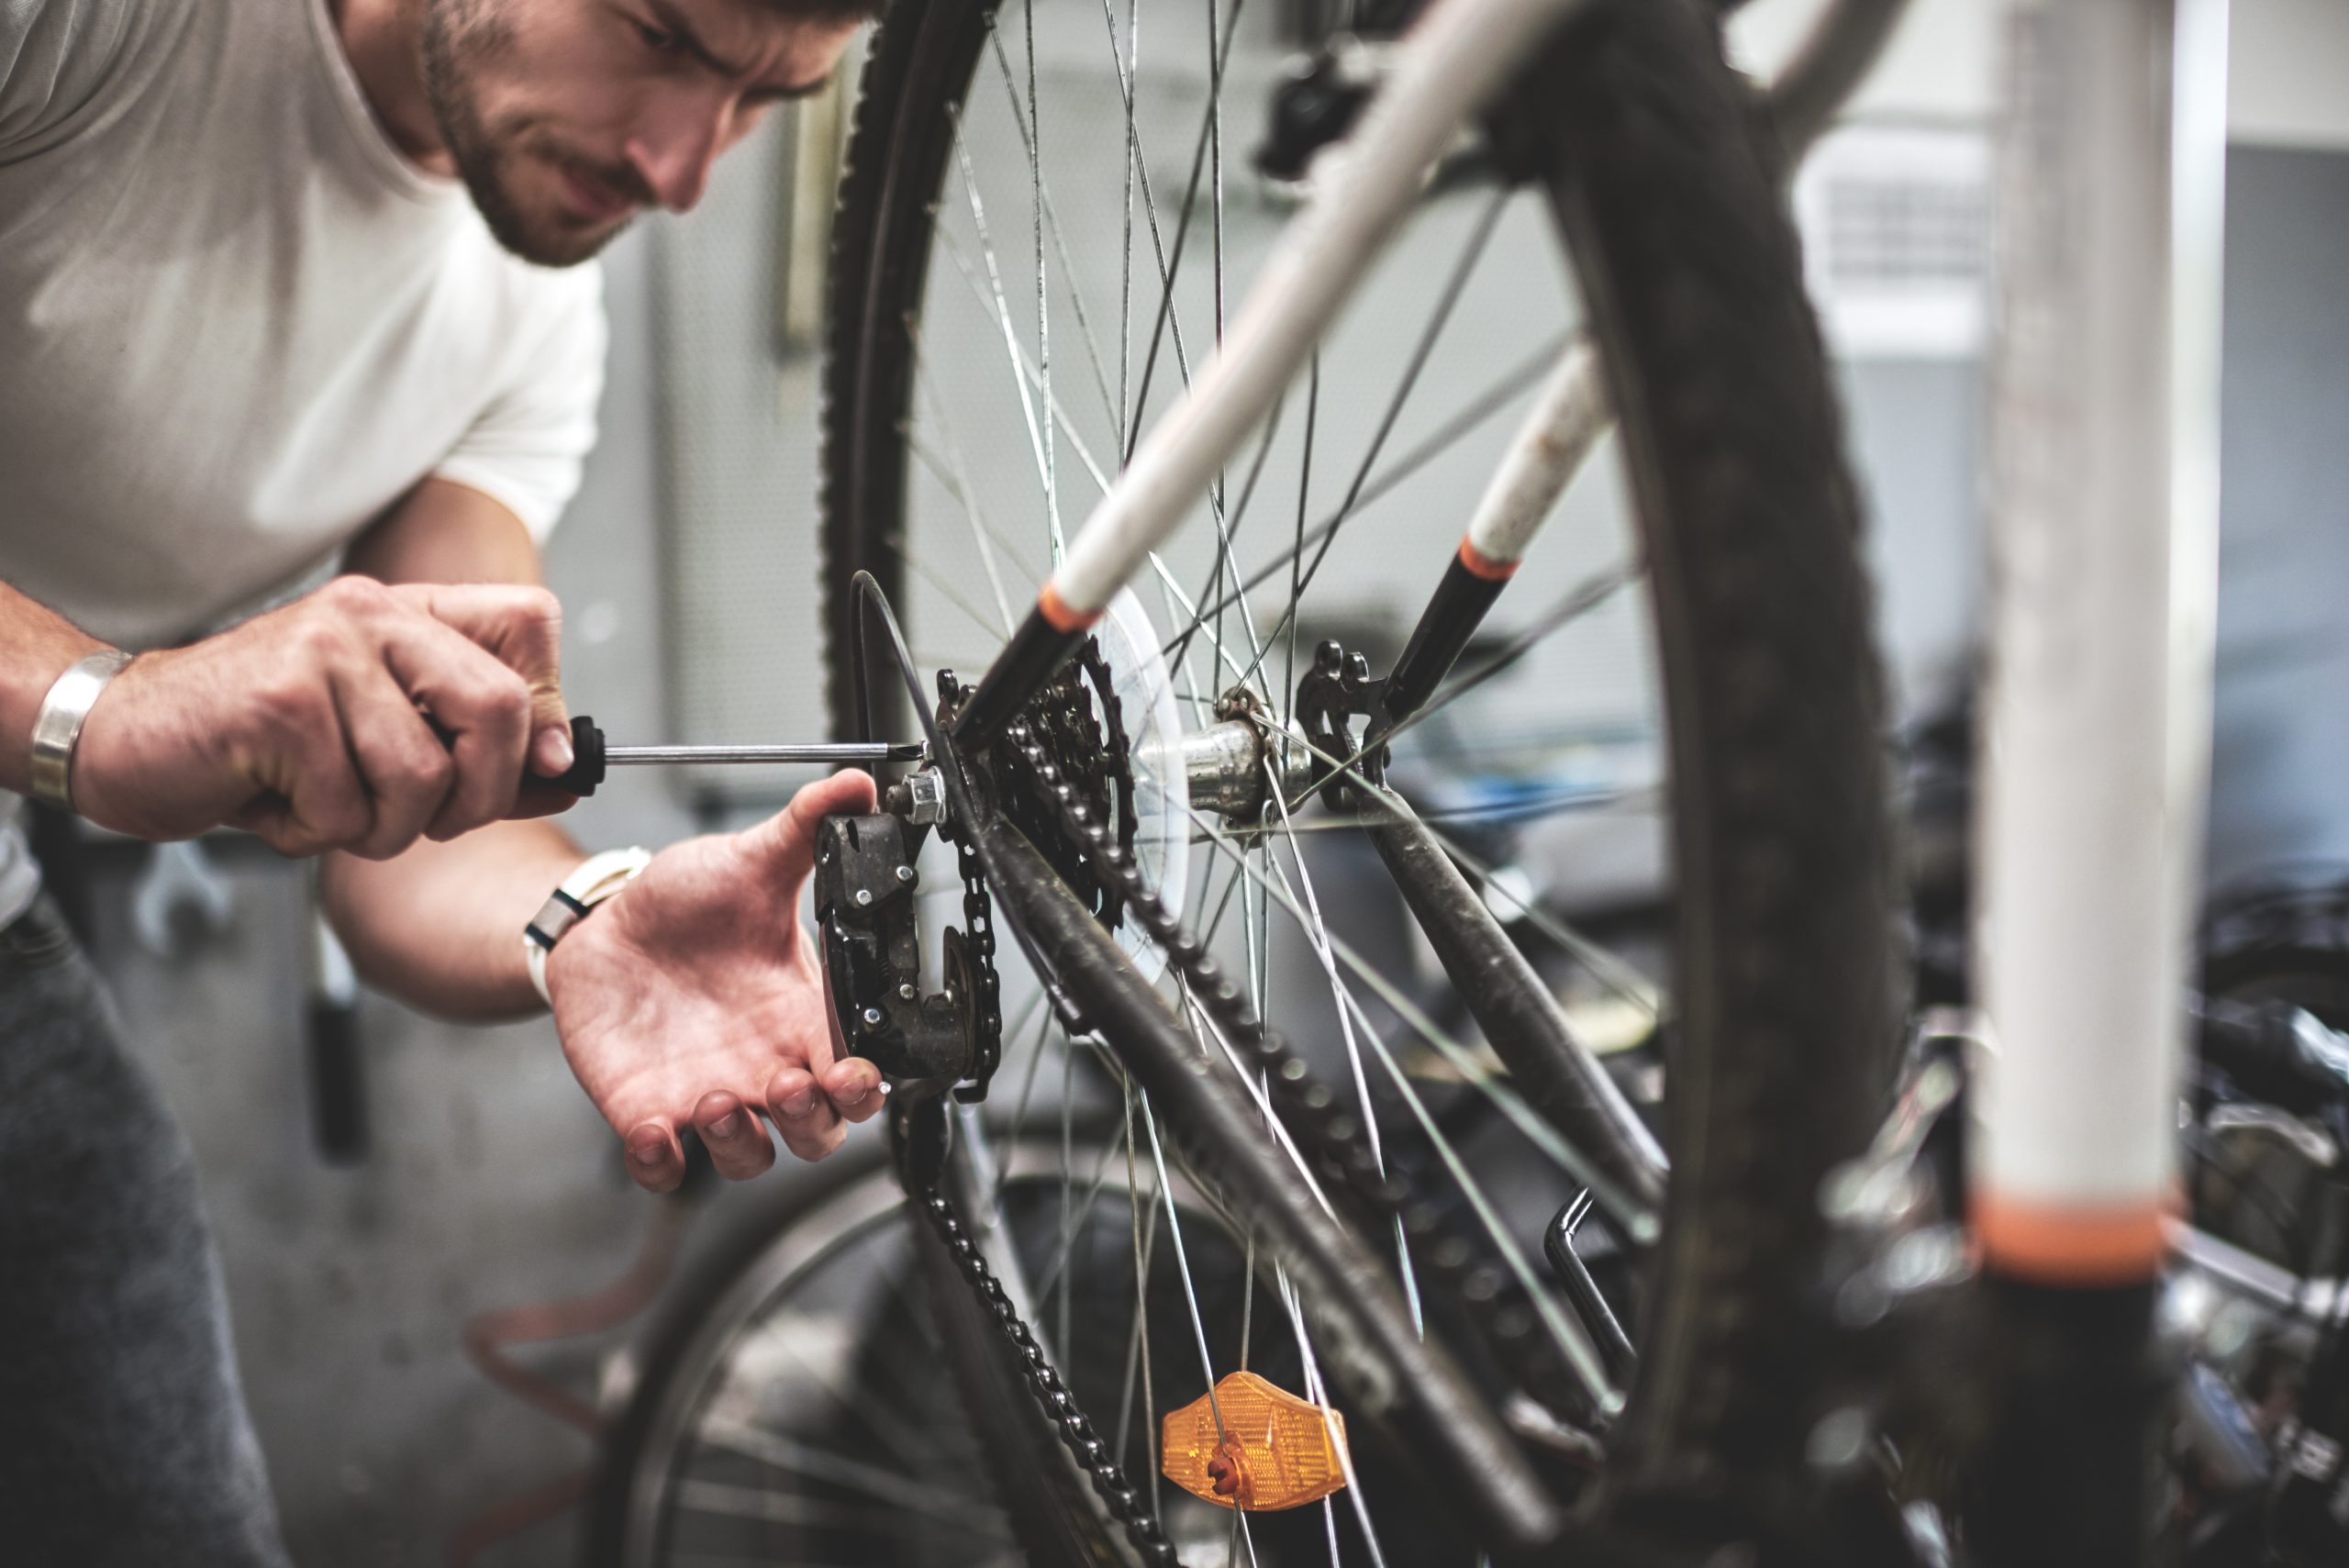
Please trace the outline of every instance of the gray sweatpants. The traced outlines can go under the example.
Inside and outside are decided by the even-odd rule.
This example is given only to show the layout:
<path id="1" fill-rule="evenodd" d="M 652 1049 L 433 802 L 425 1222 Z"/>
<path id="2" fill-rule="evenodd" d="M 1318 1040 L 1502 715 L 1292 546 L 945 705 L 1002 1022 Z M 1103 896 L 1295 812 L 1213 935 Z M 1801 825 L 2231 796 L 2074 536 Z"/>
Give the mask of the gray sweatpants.
<path id="1" fill-rule="evenodd" d="M 280 1568 L 287 1562 L 234 1363 L 218 1262 L 201 1212 L 190 1148 L 143 1072 L 128 1058 L 98 978 L 46 897 L 0 933 L 0 1560 L 36 1568 Z"/>

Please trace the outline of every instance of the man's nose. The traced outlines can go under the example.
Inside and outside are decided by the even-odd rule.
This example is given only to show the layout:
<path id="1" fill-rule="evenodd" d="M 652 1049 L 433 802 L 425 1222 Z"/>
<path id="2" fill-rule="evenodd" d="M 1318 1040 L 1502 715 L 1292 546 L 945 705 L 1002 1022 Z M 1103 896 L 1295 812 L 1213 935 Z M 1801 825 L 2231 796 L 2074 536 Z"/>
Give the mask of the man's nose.
<path id="1" fill-rule="evenodd" d="M 674 106 L 648 122 L 625 145 L 625 154 L 631 167 L 664 209 L 683 214 L 696 205 L 706 191 L 712 165 L 725 143 L 730 105 L 704 102 Z"/>

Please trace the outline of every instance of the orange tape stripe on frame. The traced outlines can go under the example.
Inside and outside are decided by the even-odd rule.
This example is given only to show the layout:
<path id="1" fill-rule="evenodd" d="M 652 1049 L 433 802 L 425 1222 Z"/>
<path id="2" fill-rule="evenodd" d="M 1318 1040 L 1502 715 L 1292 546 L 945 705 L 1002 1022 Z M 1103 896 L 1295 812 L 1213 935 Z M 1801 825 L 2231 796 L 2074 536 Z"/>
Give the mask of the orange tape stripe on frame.
<path id="1" fill-rule="evenodd" d="M 2123 1285 L 2148 1282 L 2158 1275 L 2167 1251 L 2166 1222 L 2176 1203 L 2153 1201 L 2102 1207 L 2072 1206 L 2020 1200 L 1977 1191 L 1970 1200 L 1972 1230 L 1987 1268 L 2007 1277 L 2051 1286 L 2087 1288 Z"/>
<path id="2" fill-rule="evenodd" d="M 1085 613 L 1074 609 L 1062 598 L 1055 583 L 1048 580 L 1040 593 L 1038 604 L 1039 614 L 1056 629 L 1064 633 L 1075 633 L 1088 628 L 1101 618 L 1103 612 L 1098 609 Z"/>
<path id="3" fill-rule="evenodd" d="M 1464 536 L 1458 550 L 1458 558 L 1464 568 L 1473 575 L 1488 582 L 1505 582 L 1516 573 L 1522 562 L 1516 561 L 1497 561 L 1480 552 Z"/>

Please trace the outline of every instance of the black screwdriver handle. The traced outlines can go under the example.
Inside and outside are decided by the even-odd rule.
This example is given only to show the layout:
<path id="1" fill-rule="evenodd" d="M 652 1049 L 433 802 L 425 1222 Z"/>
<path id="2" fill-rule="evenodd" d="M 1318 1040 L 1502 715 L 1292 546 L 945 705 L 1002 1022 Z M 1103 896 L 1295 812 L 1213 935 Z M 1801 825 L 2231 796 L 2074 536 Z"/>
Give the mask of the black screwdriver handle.
<path id="1" fill-rule="evenodd" d="M 583 797 L 592 796 L 607 775 L 607 741 L 603 731 L 586 715 L 573 717 L 570 727 L 574 756 L 573 766 L 556 777 L 529 774 L 529 783 L 547 785 Z"/>

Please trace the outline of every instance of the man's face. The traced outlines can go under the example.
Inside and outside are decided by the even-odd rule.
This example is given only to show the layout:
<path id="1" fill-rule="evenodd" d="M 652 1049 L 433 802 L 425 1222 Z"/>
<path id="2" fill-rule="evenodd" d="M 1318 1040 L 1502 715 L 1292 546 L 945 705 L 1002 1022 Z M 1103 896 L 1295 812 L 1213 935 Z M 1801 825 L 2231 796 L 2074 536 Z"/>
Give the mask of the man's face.
<path id="1" fill-rule="evenodd" d="M 716 157 L 752 129 L 772 103 L 812 92 L 829 77 L 860 23 L 794 17 L 765 0 L 427 0 L 424 39 L 427 90 L 442 138 L 491 230 L 507 249 L 541 265 L 569 265 L 595 256 L 642 207 L 687 210 L 698 201 Z"/>

